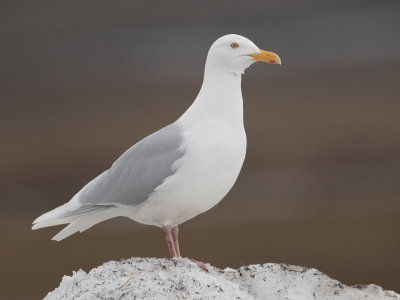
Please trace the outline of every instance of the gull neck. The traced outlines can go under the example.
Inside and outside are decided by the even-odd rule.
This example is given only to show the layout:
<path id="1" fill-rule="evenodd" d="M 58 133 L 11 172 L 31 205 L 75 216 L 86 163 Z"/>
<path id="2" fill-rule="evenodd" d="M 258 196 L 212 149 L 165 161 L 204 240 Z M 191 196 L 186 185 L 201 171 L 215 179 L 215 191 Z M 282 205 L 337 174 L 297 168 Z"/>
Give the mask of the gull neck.
<path id="1" fill-rule="evenodd" d="M 198 95 L 194 102 L 180 119 L 182 122 L 191 124 L 207 120 L 220 120 L 225 122 L 238 124 L 243 127 L 243 104 L 241 88 L 241 75 L 222 68 L 218 68 L 206 65 L 203 82 L 202 86 Z"/>

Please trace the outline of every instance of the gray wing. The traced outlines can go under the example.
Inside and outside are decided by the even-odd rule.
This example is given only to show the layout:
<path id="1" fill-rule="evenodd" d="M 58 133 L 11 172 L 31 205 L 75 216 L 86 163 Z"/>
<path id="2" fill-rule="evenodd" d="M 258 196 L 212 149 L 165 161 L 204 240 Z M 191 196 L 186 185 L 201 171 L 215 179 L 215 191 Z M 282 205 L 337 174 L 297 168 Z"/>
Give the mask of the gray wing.
<path id="1" fill-rule="evenodd" d="M 130 148 L 117 159 L 110 169 L 101 174 L 80 191 L 79 200 L 82 205 L 78 213 L 82 210 L 96 210 L 112 205 L 135 205 L 147 200 L 152 191 L 164 181 L 168 177 L 174 174 L 177 170 L 172 170 L 173 163 L 184 155 L 181 145 L 183 140 L 182 131 L 179 125 L 174 123 L 167 126 L 145 138 Z"/>

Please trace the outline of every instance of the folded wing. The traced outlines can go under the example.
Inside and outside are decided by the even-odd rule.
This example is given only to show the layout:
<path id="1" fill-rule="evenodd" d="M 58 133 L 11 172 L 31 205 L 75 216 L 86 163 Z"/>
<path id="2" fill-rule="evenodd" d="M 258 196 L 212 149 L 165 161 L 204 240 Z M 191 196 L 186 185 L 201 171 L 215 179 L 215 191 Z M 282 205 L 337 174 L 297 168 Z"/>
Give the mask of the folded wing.
<path id="1" fill-rule="evenodd" d="M 120 156 L 114 163 L 111 168 L 99 175 L 78 192 L 69 202 L 41 216 L 34 221 L 34 229 L 61 224 L 72 223 L 63 230 L 73 227 L 74 231 L 82 231 L 108 218 L 104 212 L 116 207 L 134 206 L 147 200 L 152 192 L 168 177 L 174 174 L 177 170 L 173 164 L 184 155 L 182 130 L 178 124 L 174 123 L 150 135 L 133 146 Z M 80 223 L 85 224 L 78 228 Z"/>

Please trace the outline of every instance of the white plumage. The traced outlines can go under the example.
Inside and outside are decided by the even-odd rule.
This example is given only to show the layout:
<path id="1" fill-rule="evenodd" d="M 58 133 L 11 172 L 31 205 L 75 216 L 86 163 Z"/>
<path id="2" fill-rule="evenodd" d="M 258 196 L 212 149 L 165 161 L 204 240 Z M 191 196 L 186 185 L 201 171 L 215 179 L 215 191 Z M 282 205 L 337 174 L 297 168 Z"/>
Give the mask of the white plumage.
<path id="1" fill-rule="evenodd" d="M 243 163 L 246 151 L 246 136 L 243 123 L 243 103 L 241 91 L 241 77 L 245 69 L 256 61 L 264 61 L 270 63 L 280 63 L 279 57 L 274 53 L 261 50 L 252 42 L 241 36 L 232 34 L 221 37 L 213 44 L 208 53 L 202 87 L 195 101 L 177 121 L 144 139 L 125 152 L 110 168 L 90 182 L 67 203 L 41 216 L 34 221 L 33 229 L 62 224 L 70 224 L 52 239 L 59 241 L 76 232 L 81 232 L 102 221 L 119 216 L 125 216 L 141 223 L 166 228 L 173 228 L 216 205 L 225 196 L 235 183 Z"/>

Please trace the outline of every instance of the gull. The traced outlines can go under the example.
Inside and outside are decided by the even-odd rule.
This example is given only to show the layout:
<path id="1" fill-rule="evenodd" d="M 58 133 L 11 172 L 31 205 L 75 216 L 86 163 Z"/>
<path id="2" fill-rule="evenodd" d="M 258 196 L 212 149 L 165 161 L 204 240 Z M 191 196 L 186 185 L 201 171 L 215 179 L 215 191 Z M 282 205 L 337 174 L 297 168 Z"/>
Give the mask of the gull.
<path id="1" fill-rule="evenodd" d="M 252 41 L 240 35 L 230 34 L 217 39 L 210 48 L 207 56 L 202 86 L 194 102 L 178 120 L 141 140 L 121 155 L 110 167 L 87 184 L 68 202 L 38 217 L 33 223 L 33 229 L 64 224 L 69 224 L 51 239 L 59 241 L 77 232 L 82 232 L 96 224 L 111 218 L 123 216 L 143 224 L 160 227 L 164 232 L 171 258 L 181 256 L 178 241 L 178 226 L 213 207 L 222 200 L 234 184 L 240 172 L 246 153 L 246 136 L 243 119 L 243 102 L 241 88 L 241 77 L 247 67 L 258 61 L 274 64 L 282 64 L 279 56 L 275 53 L 259 49 Z M 205 264 L 194 260 L 202 269 L 207 270 Z"/>

